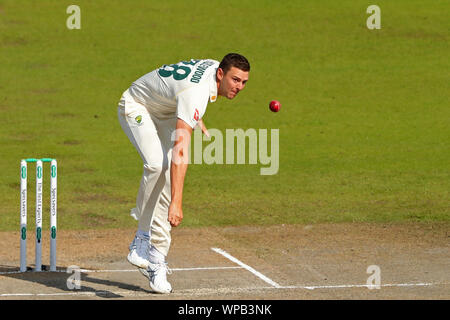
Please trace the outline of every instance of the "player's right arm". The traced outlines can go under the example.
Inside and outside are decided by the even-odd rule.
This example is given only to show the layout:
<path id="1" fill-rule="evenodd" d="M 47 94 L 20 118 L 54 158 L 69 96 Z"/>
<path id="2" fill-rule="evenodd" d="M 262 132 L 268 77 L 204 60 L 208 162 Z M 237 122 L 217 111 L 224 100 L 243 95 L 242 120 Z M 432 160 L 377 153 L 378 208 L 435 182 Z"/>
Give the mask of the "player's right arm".
<path id="1" fill-rule="evenodd" d="M 176 98 L 177 102 L 177 119 L 174 145 L 172 151 L 172 158 L 170 170 L 171 188 L 171 203 L 169 207 L 168 218 L 170 224 L 174 227 L 178 226 L 183 218 L 182 204 L 182 200 L 184 181 L 188 165 L 189 156 L 188 155 L 190 141 L 193 129 L 198 124 L 203 132 L 209 136 L 209 134 L 201 118 L 205 112 L 208 99 L 208 88 L 195 86 L 184 90 L 178 94 Z"/>
<path id="2" fill-rule="evenodd" d="M 192 131 L 192 127 L 182 120 L 178 118 L 177 120 L 176 127 L 175 142 L 172 151 L 172 158 L 170 170 L 171 188 L 171 203 L 169 207 L 168 218 L 170 224 L 174 227 L 178 226 L 181 222 L 183 218 L 182 204 L 182 200 L 184 181 L 188 165 L 188 152 Z"/>

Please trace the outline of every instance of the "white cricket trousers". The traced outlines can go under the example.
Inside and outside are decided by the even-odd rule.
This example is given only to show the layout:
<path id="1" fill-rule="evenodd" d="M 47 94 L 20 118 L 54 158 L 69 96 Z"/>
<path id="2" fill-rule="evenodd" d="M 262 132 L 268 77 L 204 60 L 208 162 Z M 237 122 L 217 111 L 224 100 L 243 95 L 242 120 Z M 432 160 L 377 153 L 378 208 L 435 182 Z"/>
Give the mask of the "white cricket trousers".
<path id="1" fill-rule="evenodd" d="M 123 94 L 118 106 L 118 116 L 120 124 L 125 133 L 138 152 L 143 162 L 143 172 L 136 201 L 136 208 L 131 209 L 131 215 L 139 221 L 138 226 L 139 230 L 150 234 L 151 243 L 158 251 L 167 256 L 171 241 L 171 226 L 168 220 L 168 209 L 171 201 L 170 172 L 171 154 L 173 145 L 172 136 L 176 126 L 176 118 L 164 119 L 159 119 L 149 113 L 145 106 L 135 101 L 127 90 Z"/>

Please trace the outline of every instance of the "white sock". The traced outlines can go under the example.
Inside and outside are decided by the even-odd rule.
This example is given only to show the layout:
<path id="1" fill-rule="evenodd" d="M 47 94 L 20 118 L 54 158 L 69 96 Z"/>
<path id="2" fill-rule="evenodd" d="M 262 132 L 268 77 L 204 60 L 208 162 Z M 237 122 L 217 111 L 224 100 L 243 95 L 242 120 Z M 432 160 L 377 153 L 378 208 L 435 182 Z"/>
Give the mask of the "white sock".
<path id="1" fill-rule="evenodd" d="M 147 239 L 147 240 L 151 238 L 150 237 L 149 232 L 141 231 L 143 230 L 138 230 L 136 233 L 136 235 L 137 237 Z"/>
<path id="2" fill-rule="evenodd" d="M 152 245 L 150 250 L 150 254 L 149 259 L 151 263 L 155 264 L 160 263 L 164 263 L 165 261 L 165 256 L 160 252 Z"/>

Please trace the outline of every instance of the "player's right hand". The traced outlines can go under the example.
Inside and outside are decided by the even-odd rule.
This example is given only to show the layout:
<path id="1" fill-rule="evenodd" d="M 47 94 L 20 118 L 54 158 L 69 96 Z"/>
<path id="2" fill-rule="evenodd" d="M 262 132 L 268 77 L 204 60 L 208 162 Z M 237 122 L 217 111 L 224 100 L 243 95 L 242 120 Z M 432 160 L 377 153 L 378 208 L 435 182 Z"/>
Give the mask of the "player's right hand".
<path id="1" fill-rule="evenodd" d="M 183 218 L 183 212 L 181 207 L 171 204 L 169 207 L 168 216 L 168 220 L 170 223 L 172 227 L 177 227 L 181 222 Z"/>

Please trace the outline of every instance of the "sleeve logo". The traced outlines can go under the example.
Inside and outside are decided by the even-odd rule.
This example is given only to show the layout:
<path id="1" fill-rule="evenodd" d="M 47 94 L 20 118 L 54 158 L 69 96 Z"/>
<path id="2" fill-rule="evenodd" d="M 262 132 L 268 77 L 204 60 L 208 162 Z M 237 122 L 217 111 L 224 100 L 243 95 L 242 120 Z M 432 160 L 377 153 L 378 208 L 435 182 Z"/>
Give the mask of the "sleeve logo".
<path id="1" fill-rule="evenodd" d="M 195 121 L 198 121 L 199 119 L 199 113 L 198 109 L 195 109 L 194 118 Z"/>

